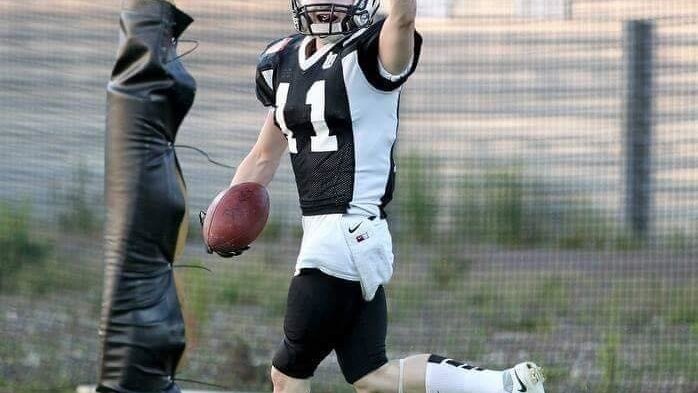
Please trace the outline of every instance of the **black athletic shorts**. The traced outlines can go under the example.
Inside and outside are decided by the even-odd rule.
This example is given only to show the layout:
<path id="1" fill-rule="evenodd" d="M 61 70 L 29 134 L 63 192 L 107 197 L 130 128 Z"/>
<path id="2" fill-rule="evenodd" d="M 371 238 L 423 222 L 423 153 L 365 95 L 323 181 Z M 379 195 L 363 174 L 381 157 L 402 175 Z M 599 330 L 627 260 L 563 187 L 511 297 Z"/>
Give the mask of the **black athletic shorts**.
<path id="1" fill-rule="evenodd" d="M 286 375 L 298 379 L 306 379 L 312 377 L 319 364 L 331 351 L 335 350 L 342 372 L 347 382 L 351 384 L 387 363 L 385 344 L 387 329 L 387 310 L 384 288 L 380 287 L 375 297 L 370 303 L 363 299 L 360 283 L 337 278 L 327 275 L 316 269 L 303 269 L 300 274 L 292 279 L 289 291 L 284 327 L 284 338 L 277 350 L 272 363 L 274 367 Z"/>

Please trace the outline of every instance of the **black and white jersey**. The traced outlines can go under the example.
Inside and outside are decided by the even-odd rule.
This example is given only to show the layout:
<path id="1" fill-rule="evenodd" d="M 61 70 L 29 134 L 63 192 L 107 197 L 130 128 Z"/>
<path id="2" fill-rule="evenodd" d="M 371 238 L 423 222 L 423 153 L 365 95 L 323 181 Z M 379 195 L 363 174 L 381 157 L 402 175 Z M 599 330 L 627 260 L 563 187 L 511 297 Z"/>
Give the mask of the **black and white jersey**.
<path id="1" fill-rule="evenodd" d="M 330 45 L 326 45 L 308 57 L 308 45 L 313 45 L 313 38 L 297 34 L 272 43 L 260 57 L 256 80 L 257 96 L 264 105 L 274 108 L 276 124 L 284 133 L 287 138 L 303 216 L 309 216 L 344 213 L 383 216 L 385 207 L 392 198 L 395 169 L 393 151 L 397 135 L 400 91 L 403 84 L 415 70 L 418 63 L 422 40 L 419 34 L 415 35 L 415 52 L 412 63 L 402 75 L 392 76 L 384 70 L 378 59 L 378 41 L 384 20 Z"/>

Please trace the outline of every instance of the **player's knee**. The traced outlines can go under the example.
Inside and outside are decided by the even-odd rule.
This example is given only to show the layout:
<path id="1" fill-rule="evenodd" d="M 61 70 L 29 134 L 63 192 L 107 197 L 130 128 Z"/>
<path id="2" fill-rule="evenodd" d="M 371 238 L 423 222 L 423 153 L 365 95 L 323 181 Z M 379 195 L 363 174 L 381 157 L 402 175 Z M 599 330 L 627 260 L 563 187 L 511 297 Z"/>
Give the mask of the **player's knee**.
<path id="1" fill-rule="evenodd" d="M 272 367 L 271 372 L 271 378 L 273 385 L 273 393 L 308 393 L 310 390 L 310 388 L 308 380 L 302 380 L 293 378 L 286 375 L 274 367 Z"/>
<path id="2" fill-rule="evenodd" d="M 391 389 L 385 389 L 385 387 L 392 384 L 388 380 L 390 376 L 385 367 L 382 367 L 368 374 L 357 381 L 352 385 L 357 393 L 391 393 Z"/>
<path id="3" fill-rule="evenodd" d="M 383 393 L 374 388 L 376 387 L 369 384 L 364 383 L 360 382 L 356 382 L 353 386 L 356 392 L 357 393 Z"/>
<path id="4" fill-rule="evenodd" d="M 273 386 L 274 393 L 283 393 L 287 391 L 288 387 L 288 377 L 274 367 L 272 367 L 270 375 Z"/>

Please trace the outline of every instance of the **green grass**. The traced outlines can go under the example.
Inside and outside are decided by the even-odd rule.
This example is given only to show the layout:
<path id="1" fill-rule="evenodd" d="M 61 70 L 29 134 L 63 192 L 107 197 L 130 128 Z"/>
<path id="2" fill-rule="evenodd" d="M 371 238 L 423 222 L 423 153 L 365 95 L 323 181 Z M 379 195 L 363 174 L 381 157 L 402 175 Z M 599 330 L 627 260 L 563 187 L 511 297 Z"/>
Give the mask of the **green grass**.
<path id="1" fill-rule="evenodd" d="M 552 387 L 571 386 L 569 380 L 593 393 L 623 391 L 633 379 L 650 378 L 663 381 L 692 378 L 698 355 L 695 344 L 698 340 L 698 283 L 693 276 L 655 279 L 653 273 L 642 269 L 606 276 L 578 271 L 571 265 L 557 265 L 562 271 L 528 271 L 524 268 L 507 271 L 487 266 L 486 261 L 469 257 L 463 244 L 483 244 L 501 249 L 534 248 L 556 248 L 564 259 L 568 250 L 635 250 L 645 246 L 626 236 L 604 211 L 596 210 L 587 195 L 556 195 L 553 187 L 516 168 L 495 169 L 466 179 L 448 195 L 460 195 L 440 209 L 431 196 L 434 185 L 443 186 L 445 182 L 427 159 L 411 158 L 405 186 L 413 189 L 395 212 L 398 233 L 396 247 L 402 253 L 396 264 L 398 275 L 388 288 L 391 323 L 404 328 L 417 320 L 446 318 L 448 322 L 465 324 L 453 329 L 458 332 L 433 339 L 441 348 L 454 348 L 447 354 L 477 363 L 497 355 L 493 340 L 508 336 L 524 349 L 529 342 L 559 343 L 559 336 L 567 330 L 590 335 L 586 345 L 591 347 L 595 380 L 586 380 L 571 372 L 572 362 L 543 352 L 531 357 L 544 365 Z M 282 318 L 294 255 L 289 256 L 288 241 L 300 225 L 286 226 L 274 215 L 252 253 L 233 261 L 217 260 L 213 275 L 201 270 L 177 270 L 188 313 L 203 332 L 220 309 L 249 319 L 226 333 L 239 333 L 256 325 L 278 327 Z M 60 234 L 38 235 L 33 229 L 30 208 L 2 205 L 0 209 L 0 261 L 3 273 L 0 277 L 0 288 L 6 292 L 42 296 L 65 293 L 71 297 L 86 287 L 99 288 L 102 272 L 87 271 L 86 255 L 62 255 L 61 242 L 72 242 Z M 652 245 L 652 250 L 687 250 L 695 242 L 686 236 L 677 234 Z M 345 384 L 321 384 L 319 391 L 351 391 Z M 61 386 L 61 376 L 55 376 L 50 385 Z M 686 268 L 667 265 L 667 272 Z M 182 264 L 202 264 L 197 259 Z M 28 391 L 12 387 L 12 392 Z M 436 219 L 436 214 L 451 215 Z M 415 331 L 422 336 L 429 331 Z"/>
<path id="2" fill-rule="evenodd" d="M 598 392 L 601 393 L 614 393 L 618 391 L 618 384 L 620 379 L 619 372 L 622 366 L 620 364 L 618 351 L 621 344 L 619 334 L 615 332 L 610 332 L 606 334 L 604 344 L 597 354 L 597 360 L 603 373 Z"/>
<path id="3" fill-rule="evenodd" d="M 18 384 L 13 383 L 0 379 L 0 391 L 10 393 L 34 393 L 41 392 L 64 393 L 75 393 L 78 384 L 70 381 L 64 381 L 62 382 L 54 379 L 48 382 L 38 381 L 29 382 Z"/>
<path id="4" fill-rule="evenodd" d="M 676 250 L 696 249 L 695 235 L 678 230 L 656 234 L 651 245 L 634 236 L 612 212 L 599 207 L 593 199 L 594 194 L 581 192 L 575 186 L 566 191 L 566 183 L 552 183 L 539 176 L 529 173 L 523 165 L 492 166 L 480 171 L 467 168 L 455 179 L 449 179 L 438 164 L 438 158 L 409 152 L 398 159 L 398 176 L 394 203 L 389 210 L 394 217 L 396 233 L 395 239 L 398 243 L 443 244 L 459 245 L 464 243 L 501 246 L 509 248 L 548 248 L 568 250 L 605 250 L 632 251 L 650 246 Z"/>
<path id="5" fill-rule="evenodd" d="M 695 378 L 696 374 L 696 368 L 698 365 L 698 346 L 694 338 L 692 346 L 690 343 L 673 343 L 666 345 L 655 345 L 650 351 L 656 364 L 662 364 L 662 370 L 656 370 L 667 375 L 672 375 L 676 377 Z M 639 371 L 647 372 L 647 370 L 640 369 Z"/>
<path id="6" fill-rule="evenodd" d="M 398 163 L 397 180 L 395 200 L 401 224 L 401 230 L 397 236 L 422 243 L 427 243 L 437 238 L 439 234 L 436 225 L 436 219 L 439 213 L 440 202 L 434 195 L 440 195 L 437 191 L 441 185 L 438 171 L 437 160 L 425 158 L 415 153 L 409 153 L 404 157 L 400 158 Z"/>
<path id="7" fill-rule="evenodd" d="M 459 307 L 467 311 L 470 322 L 480 324 L 481 328 L 489 332 L 502 331 L 550 332 L 555 323 L 571 313 L 571 299 L 568 289 L 569 282 L 558 276 L 551 275 L 544 277 L 526 276 L 518 274 L 511 280 L 516 280 L 519 284 L 504 287 L 505 283 L 498 284 L 497 278 L 475 277 L 450 290 L 448 295 L 454 305 L 448 306 L 455 309 Z"/>
<path id="8" fill-rule="evenodd" d="M 458 245 L 466 241 L 471 244 L 488 244 L 516 248 L 553 248 L 573 250 L 584 249 L 634 250 L 643 246 L 638 240 L 633 238 L 610 213 L 595 206 L 591 194 L 585 195 L 578 192 L 564 192 L 564 184 L 552 184 L 539 177 L 528 174 L 523 166 L 488 167 L 482 172 L 463 171 L 459 180 L 448 180 L 434 157 L 426 157 L 414 152 L 410 152 L 398 160 L 399 166 L 395 207 L 390 211 L 397 213 L 397 241 L 401 243 L 440 244 L 448 243 Z M 675 234 L 670 240 L 678 246 L 685 247 L 688 240 Z"/>
<path id="9" fill-rule="evenodd" d="M 386 289 L 386 293 L 388 305 L 388 313 L 390 321 L 395 323 L 406 322 L 420 318 L 420 313 L 429 298 L 429 289 L 422 283 L 415 283 L 407 280 L 393 279 Z"/>
<path id="10" fill-rule="evenodd" d="M 253 260 L 247 257 L 228 265 L 209 266 L 214 273 L 198 270 L 183 269 L 177 272 L 183 289 L 184 302 L 188 313 L 200 323 L 207 320 L 210 315 L 212 305 L 227 307 L 232 306 L 247 308 L 252 307 L 257 308 L 266 317 L 272 319 L 282 317 L 285 309 L 287 292 L 292 272 L 286 268 L 280 269 L 267 266 L 258 259 Z M 204 265 L 198 260 L 192 260 L 181 263 L 185 265 Z"/>
<path id="11" fill-rule="evenodd" d="M 546 274 L 517 272 L 505 282 L 501 280 L 499 272 L 485 273 L 473 270 L 474 261 L 466 258 L 456 259 L 446 256 L 440 256 L 427 266 L 430 279 L 414 281 L 404 277 L 398 277 L 389 285 L 390 312 L 391 320 L 404 321 L 421 318 L 420 312 L 429 309 L 432 302 L 437 302 L 439 309 L 448 309 L 463 316 L 471 327 L 490 333 L 500 331 L 522 331 L 534 333 L 548 333 L 558 324 L 573 315 L 575 311 L 575 305 L 571 287 L 577 284 L 573 277 L 559 274 Z M 518 285 L 507 285 L 515 281 Z M 410 269 L 409 265 L 401 268 Z"/>
<path id="12" fill-rule="evenodd" d="M 455 319 L 467 324 L 456 330 L 462 334 L 434 339 L 440 347 L 450 348 L 448 355 L 477 362 L 498 348 L 492 346 L 492 338 L 510 334 L 522 340 L 522 349 L 527 349 L 525 342 L 548 339 L 565 333 L 570 325 L 592 332 L 589 343 L 595 346 L 593 367 L 600 377 L 588 379 L 589 372 L 582 372 L 583 377 L 575 377 L 572 363 L 560 359 L 564 352 L 536 352 L 530 357 L 545 366 L 550 386 L 574 386 L 584 391 L 601 393 L 624 391 L 629 381 L 645 378 L 690 380 L 698 363 L 698 352 L 694 343 L 698 338 L 693 331 L 696 315 L 695 302 L 698 283 L 693 280 L 671 285 L 661 280 L 649 280 L 641 276 L 607 277 L 581 281 L 576 273 L 553 273 L 516 271 L 506 275 L 502 271 L 483 272 L 473 267 L 470 272 L 461 273 L 448 267 L 437 267 L 436 271 L 444 271 L 443 277 L 455 275 L 440 286 L 433 280 L 410 280 L 415 271 L 392 282 L 389 291 L 391 323 L 404 324 L 425 317 L 421 312 L 437 309 L 435 315 L 426 316 L 438 320 L 439 310 L 461 315 Z M 478 332 L 479 339 L 473 338 L 471 332 Z M 590 306 L 587 301 L 597 302 Z M 410 264 L 408 271 L 415 268 Z"/>
<path id="13" fill-rule="evenodd" d="M 66 239 L 66 235 L 46 223 L 38 222 L 33 214 L 29 204 L 15 205 L 0 202 L 0 276 L 0 293 L 11 294 L 20 294 L 31 297 L 51 296 L 63 292 L 80 292 L 85 297 L 94 297 L 95 290 L 86 293 L 87 288 L 97 288 L 102 279 L 102 268 L 95 268 L 95 251 L 100 259 L 99 247 L 90 241 L 75 247 L 85 251 L 61 250 L 61 243 L 80 242 L 75 239 Z M 85 246 L 94 247 L 87 250 Z"/>
<path id="14" fill-rule="evenodd" d="M 248 306 L 259 307 L 268 317 L 275 318 L 283 315 L 288 287 L 291 279 L 291 271 L 285 267 L 281 269 L 266 265 L 262 260 L 248 257 L 211 267 L 213 274 L 200 270 L 185 269 L 178 271 L 187 308 L 197 320 L 202 321 L 206 320 L 210 312 L 209 305 Z M 202 260 L 188 260 L 181 265 L 203 265 Z"/>
<path id="15" fill-rule="evenodd" d="M 540 179 L 526 175 L 520 167 L 500 170 L 490 169 L 479 177 L 464 178 L 458 188 L 458 202 L 453 207 L 453 214 L 456 224 L 456 231 L 475 243 L 493 244 L 514 248 L 532 248 L 589 249 L 626 249 L 635 247 L 624 232 L 615 225 L 605 212 L 593 207 L 592 203 L 583 196 L 562 194 Z"/>
<path id="16" fill-rule="evenodd" d="M 664 325 L 691 328 L 698 323 L 698 283 L 695 279 L 686 281 L 682 283 L 667 283 L 658 279 L 616 278 L 608 295 L 598 308 L 598 312 L 593 316 L 597 322 L 599 318 L 610 326 L 615 326 L 631 331 L 641 331 L 651 328 L 653 324 L 660 323 Z"/>
<path id="17" fill-rule="evenodd" d="M 345 382 L 327 382 L 321 383 L 315 382 L 312 386 L 312 392 L 317 393 L 354 393 L 355 391 L 352 386 Z"/>
<path id="18" fill-rule="evenodd" d="M 225 304 L 236 305 L 257 306 L 263 309 L 268 316 L 275 317 L 283 315 L 288 285 L 291 279 L 290 272 L 283 270 L 281 274 L 277 271 L 256 269 L 254 267 L 247 269 L 238 269 L 234 272 L 224 273 L 217 277 L 217 285 L 220 289 L 215 299 Z"/>
<path id="19" fill-rule="evenodd" d="M 282 218 L 278 214 L 272 213 L 269 218 L 262 233 L 260 234 L 259 241 L 262 242 L 277 242 L 281 240 L 284 236 L 284 226 Z"/>
<path id="20" fill-rule="evenodd" d="M 188 211 L 189 219 L 187 237 L 186 239 L 189 244 L 189 242 L 200 245 L 203 249 L 202 226 L 199 217 L 199 209 L 193 209 Z"/>
<path id="21" fill-rule="evenodd" d="M 34 234 L 30 225 L 32 221 L 29 206 L 25 205 L 18 207 L 0 203 L 0 271 L 0 293 L 19 289 L 20 285 L 18 278 L 21 272 L 30 270 L 34 271 L 43 269 L 52 256 L 53 247 L 51 241 Z"/>
<path id="22" fill-rule="evenodd" d="M 544 372 L 546 380 L 545 383 L 546 390 L 549 389 L 549 386 L 558 386 L 563 385 L 569 382 L 570 378 L 571 370 L 564 365 L 556 364 L 546 364 L 544 367 Z M 533 355 L 531 359 L 542 359 L 544 355 Z"/>
<path id="23" fill-rule="evenodd" d="M 59 214 L 58 221 L 61 229 L 69 233 L 85 235 L 92 237 L 99 237 L 101 234 L 101 229 L 103 224 L 102 219 L 96 208 L 101 202 L 92 200 L 91 201 L 86 188 L 91 180 L 89 171 L 83 162 L 74 171 L 71 183 L 72 187 L 64 191 L 62 195 L 58 198 L 60 203 L 65 206 L 64 210 Z"/>
<path id="24" fill-rule="evenodd" d="M 675 325 L 690 325 L 694 326 L 698 325 L 698 280 L 680 287 L 673 286 L 666 291 L 666 301 L 669 305 L 666 308 L 666 317 L 668 322 Z"/>
<path id="25" fill-rule="evenodd" d="M 454 285 L 462 280 L 470 271 L 473 261 L 464 255 L 450 254 L 452 255 L 447 254 L 443 255 L 439 255 L 431 260 L 429 264 L 429 273 L 431 280 L 441 288 L 450 288 Z"/>
<path id="26" fill-rule="evenodd" d="M 0 340 L 0 359 L 2 359 L 3 372 L 7 379 L 0 375 L 0 392 L 15 393 L 34 393 L 39 392 L 74 393 L 76 388 L 80 383 L 75 381 L 75 376 L 68 375 L 70 368 L 66 366 L 64 362 L 56 361 L 61 343 L 47 336 L 48 337 L 36 337 L 31 341 L 18 341 Z M 37 366 L 29 366 L 25 363 L 29 359 Z"/>
<path id="27" fill-rule="evenodd" d="M 180 301 L 184 310 L 188 320 L 196 321 L 198 330 L 205 328 L 210 315 L 210 310 L 212 306 L 212 287 L 210 282 L 211 276 L 207 271 L 198 269 L 175 269 L 177 284 L 181 297 Z M 176 265 L 203 266 L 203 261 L 194 259 L 175 264 Z"/>

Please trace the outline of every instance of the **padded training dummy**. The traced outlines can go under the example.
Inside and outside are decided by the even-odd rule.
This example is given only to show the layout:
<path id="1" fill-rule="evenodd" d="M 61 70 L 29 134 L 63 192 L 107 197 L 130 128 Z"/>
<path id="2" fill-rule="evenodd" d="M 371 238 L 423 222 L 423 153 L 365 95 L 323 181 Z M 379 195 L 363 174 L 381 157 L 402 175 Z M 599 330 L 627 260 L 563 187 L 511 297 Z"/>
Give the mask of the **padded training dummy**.
<path id="1" fill-rule="evenodd" d="M 118 54 L 107 92 L 106 195 L 107 211 L 104 248 L 106 267 L 104 297 L 100 333 L 102 348 L 98 392 L 181 392 L 172 379 L 185 347 L 184 324 L 173 276 L 172 265 L 184 242 L 186 235 L 186 192 L 179 164 L 173 146 L 178 129 L 193 103 L 196 88 L 194 80 L 183 67 L 176 54 L 176 40 L 194 20 L 164 0 L 124 0 L 121 15 L 121 28 Z"/>

